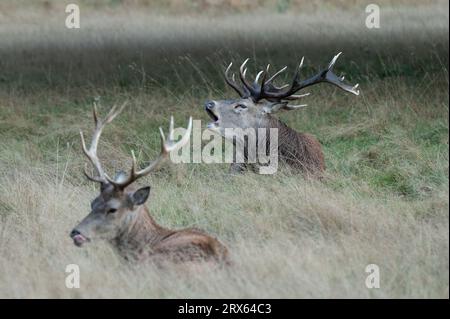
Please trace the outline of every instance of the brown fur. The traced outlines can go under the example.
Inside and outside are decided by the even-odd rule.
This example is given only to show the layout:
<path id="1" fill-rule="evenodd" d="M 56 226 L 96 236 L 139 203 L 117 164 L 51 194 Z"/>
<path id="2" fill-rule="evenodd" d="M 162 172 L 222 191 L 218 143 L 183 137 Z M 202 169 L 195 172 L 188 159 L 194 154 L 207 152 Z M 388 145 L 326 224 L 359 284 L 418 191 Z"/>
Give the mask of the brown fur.
<path id="1" fill-rule="evenodd" d="M 179 230 L 171 230 L 161 226 L 151 217 L 147 208 L 143 206 L 136 212 L 137 216 L 111 242 L 118 251 L 121 256 L 128 260 L 139 261 L 147 259 L 151 259 L 156 262 L 169 261 L 177 263 L 179 262 L 198 261 L 215 261 L 228 263 L 228 251 L 226 247 L 216 239 L 210 236 L 201 230 L 190 228 Z"/>
<path id="2" fill-rule="evenodd" d="M 290 128 L 278 119 L 271 117 L 268 125 L 273 128 L 278 128 L 278 149 L 279 159 L 295 169 L 298 169 L 307 174 L 320 175 L 325 169 L 325 163 L 321 145 L 317 139 L 312 135 L 305 133 L 300 133 Z"/>
<path id="3" fill-rule="evenodd" d="M 315 177 L 321 178 L 326 167 L 321 145 L 319 141 L 311 134 L 298 132 L 288 126 L 276 118 L 270 117 L 268 122 L 266 123 L 267 129 L 265 137 L 266 139 L 266 150 L 268 150 L 270 146 L 269 139 L 270 134 L 268 129 L 273 128 L 278 128 L 278 151 L 279 161 L 285 163 L 290 167 L 303 173 L 308 177 Z M 239 171 L 249 168 L 256 172 L 257 172 L 256 166 L 245 164 L 232 164 L 232 169 Z M 245 147 L 245 157 L 247 160 L 247 147 Z"/>

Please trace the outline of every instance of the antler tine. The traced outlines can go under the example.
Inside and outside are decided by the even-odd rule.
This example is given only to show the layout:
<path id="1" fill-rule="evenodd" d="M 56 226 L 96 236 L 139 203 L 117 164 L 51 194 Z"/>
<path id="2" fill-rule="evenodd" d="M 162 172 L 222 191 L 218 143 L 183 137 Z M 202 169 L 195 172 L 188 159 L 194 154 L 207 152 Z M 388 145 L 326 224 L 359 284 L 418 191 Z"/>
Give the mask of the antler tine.
<path id="1" fill-rule="evenodd" d="M 182 137 L 177 143 L 173 139 L 173 121 L 171 128 L 172 132 L 170 132 L 170 136 L 172 136 L 172 137 L 165 145 L 166 152 L 169 153 L 173 151 L 177 150 L 182 147 L 189 141 L 191 132 L 192 130 L 192 126 L 193 120 L 192 122 L 192 117 L 190 117 L 186 131 Z"/>
<path id="2" fill-rule="evenodd" d="M 283 106 L 283 109 L 288 110 L 293 110 L 305 107 L 307 106 L 307 104 L 293 105 L 289 105 L 287 104 Z"/>
<path id="3" fill-rule="evenodd" d="M 286 88 L 289 87 L 289 84 L 285 84 L 280 87 L 274 86 L 276 85 L 271 84 L 271 88 L 272 87 L 278 90 L 281 90 Z"/>
<path id="4" fill-rule="evenodd" d="M 161 146 L 162 146 L 166 143 L 166 139 L 162 128 L 160 126 L 159 128 L 161 140 Z"/>
<path id="5" fill-rule="evenodd" d="M 170 120 L 168 138 L 166 141 L 166 137 L 161 127 L 160 128 L 161 147 L 161 151 L 160 155 L 145 168 L 141 170 L 137 171 L 136 170 L 137 165 L 135 156 L 132 150 L 132 167 L 129 175 L 127 179 L 121 182 L 117 182 L 110 178 L 106 175 L 107 180 L 116 187 L 123 189 L 138 179 L 148 174 L 152 171 L 162 162 L 167 158 L 171 151 L 175 151 L 182 147 L 189 141 L 192 129 L 192 117 L 189 118 L 189 122 L 186 131 L 178 142 L 175 142 L 173 138 L 174 134 L 174 128 L 173 115 Z"/>
<path id="6" fill-rule="evenodd" d="M 262 75 L 266 73 L 264 71 L 260 71 L 255 78 L 254 83 L 254 87 L 257 87 L 258 85 L 259 79 L 261 76 Z"/>
<path id="7" fill-rule="evenodd" d="M 278 71 L 267 80 L 266 83 L 267 84 L 271 83 L 272 81 L 282 73 L 287 70 L 287 66 L 284 67 Z"/>
<path id="8" fill-rule="evenodd" d="M 253 97 L 254 93 L 254 90 L 252 89 L 252 85 L 248 83 L 245 76 L 246 76 L 247 67 L 246 69 L 245 67 L 250 58 L 247 58 L 241 65 L 239 75 L 242 83 L 247 92 L 245 93 L 248 93 L 246 97 L 250 97 L 249 96 Z"/>
<path id="9" fill-rule="evenodd" d="M 303 66 L 304 60 L 304 56 L 303 56 L 299 64 L 298 69 L 299 71 Z"/>
<path id="10" fill-rule="evenodd" d="M 328 68 L 328 70 L 331 70 L 339 57 L 342 53 L 343 52 L 338 52 L 340 53 L 336 54 L 330 62 Z"/>
<path id="11" fill-rule="evenodd" d="M 246 74 L 248 69 L 246 67 L 242 73 L 244 80 L 246 78 Z"/>
<path id="12" fill-rule="evenodd" d="M 288 100 L 296 100 L 310 95 L 309 91 L 308 93 L 302 94 L 297 94 L 299 95 L 294 94 L 283 99 Z"/>
<path id="13" fill-rule="evenodd" d="M 290 88 L 287 93 L 290 96 L 294 93 L 296 92 L 296 86 L 300 81 L 300 72 L 303 66 L 304 60 L 304 56 L 303 56 L 297 68 L 296 69 L 292 82 Z"/>
<path id="14" fill-rule="evenodd" d="M 233 63 L 231 62 L 225 71 L 225 79 L 226 83 L 234 89 L 241 97 L 245 95 L 244 94 L 235 81 L 235 76 L 236 75 L 232 74 L 232 80 L 229 79 L 228 75 Z"/>
<path id="15" fill-rule="evenodd" d="M 172 115 L 170 118 L 169 133 L 169 140 L 172 141 L 173 139 L 174 123 L 174 119 Z"/>
<path id="16" fill-rule="evenodd" d="M 242 79 L 245 77 L 245 73 L 246 69 L 245 67 L 250 58 L 247 58 L 241 65 L 239 71 L 240 69 L 240 74 L 242 82 L 245 82 L 245 79 Z"/>

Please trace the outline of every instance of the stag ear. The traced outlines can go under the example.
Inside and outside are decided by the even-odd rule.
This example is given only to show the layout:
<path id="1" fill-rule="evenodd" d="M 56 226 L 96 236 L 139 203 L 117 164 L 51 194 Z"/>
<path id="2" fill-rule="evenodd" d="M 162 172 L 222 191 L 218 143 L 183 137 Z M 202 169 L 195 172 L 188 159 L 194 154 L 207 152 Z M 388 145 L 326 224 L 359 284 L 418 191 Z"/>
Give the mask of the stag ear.
<path id="1" fill-rule="evenodd" d="M 137 205 L 136 206 L 144 204 L 147 199 L 148 199 L 150 192 L 151 187 L 149 186 L 141 188 L 135 192 L 131 195 L 131 198 L 133 205 Z"/>

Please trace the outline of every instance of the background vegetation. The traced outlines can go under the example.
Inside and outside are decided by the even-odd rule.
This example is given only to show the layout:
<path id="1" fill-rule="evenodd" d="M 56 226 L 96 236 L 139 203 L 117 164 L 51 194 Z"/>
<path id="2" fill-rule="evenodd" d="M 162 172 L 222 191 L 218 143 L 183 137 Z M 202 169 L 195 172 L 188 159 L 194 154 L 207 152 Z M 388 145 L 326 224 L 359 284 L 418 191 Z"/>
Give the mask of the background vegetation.
<path id="1" fill-rule="evenodd" d="M 449 297 L 448 132 L 448 3 L 444 1 L 381 1 L 381 29 L 367 29 L 364 24 L 367 1 L 234 1 L 81 1 L 81 30 L 65 29 L 64 3 L 60 1 L 1 1 L 0 10 L 0 297 L 135 297 L 146 298 L 171 297 L 351 297 L 364 298 L 397 297 Z M 206 99 L 231 98 L 235 94 L 224 84 L 222 72 L 230 60 L 238 64 L 246 57 L 251 57 L 252 72 L 270 62 L 275 69 L 287 65 L 291 71 L 304 54 L 307 75 L 324 66 L 338 51 L 344 51 L 335 68 L 352 83 L 360 82 L 361 96 L 351 96 L 325 84 L 312 88 L 307 109 L 279 115 L 287 124 L 298 130 L 315 134 L 324 145 L 328 173 L 324 182 L 308 181 L 282 167 L 276 176 L 259 176 L 252 173 L 234 177 L 227 175 L 228 164 L 168 165 L 139 184 L 152 184 L 152 194 L 148 205 L 156 220 L 167 227 L 197 226 L 211 232 L 229 246 L 235 265 L 227 270 L 155 269 L 152 265 L 132 266 L 123 263 L 106 243 L 94 242 L 80 250 L 74 246 L 68 235 L 73 226 L 88 213 L 90 201 L 97 195 L 97 187 L 83 178 L 81 171 L 85 161 L 80 150 L 78 130 L 91 131 L 92 123 L 90 112 L 93 99 L 100 97 L 103 114 L 112 104 L 130 100 L 128 108 L 105 132 L 99 152 L 110 171 L 129 167 L 129 150 L 138 150 L 141 164 L 152 158 L 159 150 L 158 126 L 167 126 L 169 114 L 174 114 L 178 125 L 185 125 L 189 115 L 206 123 L 208 117 L 201 106 Z M 81 288 L 71 290 L 64 287 L 65 266 L 72 263 L 81 265 Z M 381 289 L 366 289 L 364 268 L 372 262 L 381 267 Z"/>

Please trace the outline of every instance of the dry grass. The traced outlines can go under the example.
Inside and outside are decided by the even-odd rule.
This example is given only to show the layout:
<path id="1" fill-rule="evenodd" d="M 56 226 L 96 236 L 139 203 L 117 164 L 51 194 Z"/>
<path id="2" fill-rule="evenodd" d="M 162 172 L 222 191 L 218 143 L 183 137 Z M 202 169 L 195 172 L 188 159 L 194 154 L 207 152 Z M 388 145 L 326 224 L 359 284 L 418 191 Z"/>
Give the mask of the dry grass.
<path id="1" fill-rule="evenodd" d="M 394 197 L 383 199 L 362 199 L 352 190 L 335 192 L 318 183 L 310 183 L 291 176 L 282 174 L 270 179 L 257 176 L 238 177 L 233 179 L 220 178 L 220 172 L 205 174 L 194 174 L 197 178 L 189 178 L 191 171 L 177 171 L 182 182 L 177 183 L 177 178 L 152 178 L 153 197 L 149 204 L 155 217 L 164 225 L 177 226 L 194 225 L 208 230 L 224 240 L 231 250 L 234 266 L 227 270 L 191 272 L 177 268 L 161 271 L 151 266 L 133 267 L 123 263 L 106 244 L 98 242 L 81 249 L 75 249 L 67 233 L 75 223 L 86 214 L 89 201 L 96 194 L 95 189 L 84 183 L 69 182 L 63 178 L 63 164 L 59 173 L 51 173 L 50 168 L 36 167 L 2 175 L 1 201 L 10 211 L 3 219 L 1 226 L 1 267 L 2 297 L 136 297 L 141 298 L 182 297 L 266 297 L 270 298 L 323 297 L 412 297 L 423 298 L 448 296 L 448 192 L 441 189 L 425 200 L 412 203 Z M 81 289 L 71 290 L 64 287 L 65 266 L 72 263 L 79 264 L 81 269 Z M 371 291 L 365 287 L 365 266 L 370 263 L 377 263 L 381 269 L 381 289 Z"/>
<path id="2" fill-rule="evenodd" d="M 108 16 L 96 13 L 84 19 L 86 28 L 73 38 L 66 38 L 67 30 L 55 27 L 56 20 L 49 19 L 36 26 L 22 24 L 20 15 L 9 14 L 11 24 L 0 30 L 0 64 L 3 70 L 0 87 L 0 297 L 58 298 L 87 297 L 138 298 L 196 297 L 347 298 L 449 298 L 448 87 L 448 16 L 441 2 L 434 2 L 419 11 L 412 8 L 386 11 L 386 23 L 376 35 L 363 28 L 359 11 L 338 11 L 330 21 L 332 14 L 300 15 L 231 15 L 210 21 L 204 17 L 156 17 L 149 22 L 144 15 L 131 11 L 122 16 L 117 8 Z M 356 99 L 323 85 L 308 101 L 310 107 L 300 112 L 282 116 L 291 127 L 316 134 L 324 145 L 328 172 L 325 181 L 308 181 L 282 168 L 276 176 L 259 176 L 251 173 L 233 177 L 227 175 L 227 165 L 170 165 L 139 184 L 152 184 L 152 193 L 148 205 L 157 222 L 169 227 L 196 226 L 209 231 L 228 245 L 234 264 L 231 268 L 194 270 L 172 267 L 162 270 L 151 265 L 131 266 L 120 260 L 106 243 L 94 242 L 82 249 L 75 248 L 68 235 L 73 226 L 88 213 L 90 201 L 97 195 L 97 188 L 83 179 L 81 169 L 84 161 L 79 149 L 78 130 L 90 128 L 89 101 L 99 93 L 105 102 L 130 100 L 130 106 L 104 135 L 101 154 L 111 170 L 126 165 L 130 148 L 143 150 L 144 159 L 158 150 L 157 126 L 166 124 L 169 113 L 176 113 L 177 123 L 184 123 L 189 115 L 206 120 L 200 105 L 207 97 L 230 96 L 220 77 L 222 66 L 231 57 L 238 59 L 249 52 L 261 64 L 267 60 L 294 65 L 300 51 L 310 57 L 309 64 L 322 65 L 342 46 L 345 54 L 339 65 L 351 78 L 362 82 L 362 96 Z M 73 263 L 81 266 L 81 289 L 65 288 L 65 266 Z M 365 267 L 372 262 L 380 266 L 381 289 L 367 289 Z M 135 67 L 127 71 L 122 67 L 133 63 Z M 288 34 L 293 26 L 302 32 Z"/>

